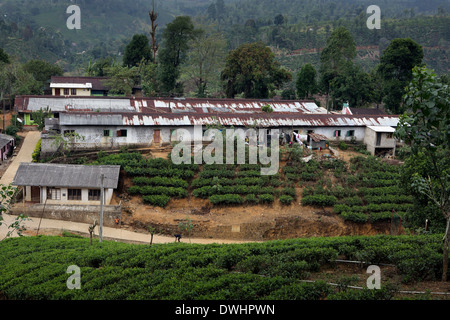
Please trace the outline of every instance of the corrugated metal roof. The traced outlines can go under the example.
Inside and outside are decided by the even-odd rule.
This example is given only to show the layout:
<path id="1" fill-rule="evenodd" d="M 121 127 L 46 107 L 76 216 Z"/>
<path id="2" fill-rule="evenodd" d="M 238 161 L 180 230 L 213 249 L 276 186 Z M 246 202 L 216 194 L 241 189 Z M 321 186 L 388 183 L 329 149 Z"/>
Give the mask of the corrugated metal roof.
<path id="1" fill-rule="evenodd" d="M 14 141 L 14 137 L 13 137 L 9 135 L 4 134 L 0 134 L 0 149 L 2 148 L 12 141 Z"/>
<path id="2" fill-rule="evenodd" d="M 209 114 L 226 113 L 259 113 L 264 114 L 261 108 L 266 105 L 272 106 L 273 113 L 326 114 L 326 109 L 317 106 L 314 102 L 304 101 L 292 101 L 284 100 L 276 101 L 249 99 L 200 99 L 192 98 L 182 99 L 176 98 L 172 99 L 154 98 L 132 98 L 80 97 L 74 96 L 70 97 L 56 96 L 20 96 L 16 98 L 16 105 L 17 109 L 24 112 L 35 111 L 48 106 L 54 112 L 86 111 L 109 112 L 127 112 L 150 113 L 156 112 L 173 113 L 205 113 Z"/>
<path id="3" fill-rule="evenodd" d="M 311 139 L 315 142 L 318 142 L 328 140 L 328 138 L 323 135 L 315 133 L 310 133 L 308 134 Z"/>
<path id="4" fill-rule="evenodd" d="M 93 113 L 75 114 L 60 114 L 60 124 L 68 126 L 73 125 L 113 125 L 136 126 L 181 126 L 204 125 L 211 125 L 218 124 L 226 126 L 245 126 L 272 127 L 289 127 L 294 126 L 298 127 L 319 126 L 345 127 L 362 126 L 397 126 L 398 120 L 398 116 L 377 116 L 369 117 L 348 115 L 330 114 L 325 115 L 319 114 L 252 114 L 219 114 L 215 115 L 205 114 L 193 114 L 189 113 L 183 114 L 163 114 L 159 113 L 149 114 L 111 114 Z"/>
<path id="5" fill-rule="evenodd" d="M 117 189 L 120 171 L 120 166 L 96 166 L 78 165 L 56 164 L 26 163 L 21 163 L 17 171 L 12 184 L 18 186 L 37 186 L 60 187 L 83 188 L 101 188 L 101 175 L 104 175 L 103 187 L 108 188 Z"/>

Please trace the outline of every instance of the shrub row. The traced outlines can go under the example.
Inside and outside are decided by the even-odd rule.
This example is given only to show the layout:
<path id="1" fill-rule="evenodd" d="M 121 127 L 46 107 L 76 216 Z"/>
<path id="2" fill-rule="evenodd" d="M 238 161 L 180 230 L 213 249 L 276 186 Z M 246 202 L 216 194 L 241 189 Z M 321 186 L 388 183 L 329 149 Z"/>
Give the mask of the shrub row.
<path id="1" fill-rule="evenodd" d="M 155 206 L 163 207 L 163 208 L 168 204 L 171 199 L 172 198 L 166 195 L 160 195 L 154 194 L 156 195 L 146 195 L 142 197 L 144 203 L 149 204 Z"/>
<path id="2" fill-rule="evenodd" d="M 211 178 L 215 177 L 224 178 L 231 178 L 235 176 L 235 172 L 231 170 L 223 169 L 221 170 L 211 170 L 201 171 L 199 174 L 199 178 Z"/>
<path id="3" fill-rule="evenodd" d="M 360 180 L 359 185 L 365 187 L 373 187 L 371 188 L 378 187 L 384 187 L 395 186 L 399 183 L 398 182 L 397 180 L 389 179 L 378 179 L 362 178 L 364 179 Z"/>
<path id="4" fill-rule="evenodd" d="M 153 177 L 157 176 L 164 177 L 176 177 L 184 179 L 189 179 L 194 177 L 195 172 L 190 170 L 174 169 L 171 168 L 163 169 L 140 167 L 125 166 L 125 170 L 128 175 L 133 176 L 149 176 Z"/>
<path id="5" fill-rule="evenodd" d="M 324 207 L 336 205 L 337 199 L 335 196 L 323 195 L 318 194 L 320 195 L 312 195 L 306 196 L 302 198 L 302 205 L 308 206 Z"/>
<path id="6" fill-rule="evenodd" d="M 213 186 L 206 186 L 198 188 L 193 191 L 193 196 L 201 198 L 207 198 L 213 195 L 220 194 L 238 194 L 240 195 L 253 194 L 274 193 L 274 187 L 248 186 L 244 185 L 226 186 L 215 185 Z"/>
<path id="7" fill-rule="evenodd" d="M 405 212 L 412 208 L 413 204 L 403 203 L 405 204 L 385 203 L 380 204 L 369 204 L 366 206 L 361 206 L 357 205 L 355 206 L 351 206 L 344 204 L 336 204 L 333 208 L 333 212 L 337 214 L 341 214 L 343 212 L 364 212 L 368 213 L 388 211 L 392 212 L 393 209 L 396 212 Z"/>
<path id="8" fill-rule="evenodd" d="M 387 187 L 381 187 L 371 188 L 363 187 L 358 189 L 358 194 L 362 196 L 371 196 L 392 195 L 400 195 L 405 194 L 405 191 L 397 186 L 389 186 Z"/>
<path id="9" fill-rule="evenodd" d="M 188 182 L 182 179 L 178 178 L 172 178 L 156 176 L 151 178 L 147 177 L 136 177 L 132 180 L 133 184 L 141 186 L 149 185 L 152 186 L 160 186 L 173 187 L 188 188 Z"/>
<path id="10" fill-rule="evenodd" d="M 217 194 L 209 197 L 209 201 L 214 205 L 230 205 L 241 204 L 245 201 L 244 200 L 240 195 L 236 194 Z"/>
<path id="11" fill-rule="evenodd" d="M 231 245 L 203 245 L 169 244 L 153 246 L 150 251 L 146 246 L 107 241 L 89 245 L 89 239 L 44 236 L 7 239 L 0 242 L 0 291 L 5 299 L 32 300 L 40 299 L 53 300 L 59 299 L 87 300 L 98 299 L 113 300 L 132 299 L 175 300 L 212 299 L 223 300 L 280 299 L 284 300 L 339 299 L 375 299 L 374 295 L 352 295 L 346 290 L 340 292 L 348 295 L 333 295 L 338 289 L 322 282 L 310 283 L 300 283 L 296 280 L 307 277 L 307 273 L 319 271 L 321 267 L 341 255 L 346 259 L 367 261 L 373 263 L 391 263 L 396 265 L 404 280 L 439 280 L 442 270 L 442 234 L 431 235 L 399 236 L 349 236 L 283 240 Z M 82 269 L 83 290 L 67 290 L 67 265 L 77 265 Z M 357 291 L 360 292 L 380 292 L 380 290 Z"/>
<path id="12" fill-rule="evenodd" d="M 364 199 L 367 203 L 377 204 L 386 203 L 400 203 L 398 204 L 405 203 L 413 203 L 414 199 L 414 197 L 410 195 L 384 195 L 382 196 L 365 196 Z"/>
<path id="13" fill-rule="evenodd" d="M 337 186 L 331 189 L 325 189 L 321 187 L 315 188 L 310 187 L 306 187 L 303 191 L 303 196 L 316 195 L 330 195 L 334 196 L 339 199 L 356 196 L 357 192 L 354 190 L 348 187 Z"/>
<path id="14" fill-rule="evenodd" d="M 188 193 L 186 189 L 184 188 L 173 187 L 155 186 L 133 186 L 128 189 L 129 194 L 151 195 L 163 195 L 171 197 L 179 198 L 183 198 L 187 197 Z"/>

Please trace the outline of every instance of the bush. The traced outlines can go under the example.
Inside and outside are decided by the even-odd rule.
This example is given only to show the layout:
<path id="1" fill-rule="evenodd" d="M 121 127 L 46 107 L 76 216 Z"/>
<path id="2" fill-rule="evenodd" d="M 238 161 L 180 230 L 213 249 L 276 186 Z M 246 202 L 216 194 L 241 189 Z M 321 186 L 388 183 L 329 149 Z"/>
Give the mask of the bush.
<path id="1" fill-rule="evenodd" d="M 302 198 L 302 205 L 307 206 L 326 207 L 335 205 L 338 199 L 334 196 L 322 195 L 318 194 L 320 195 L 313 195 L 307 196 Z"/>
<path id="2" fill-rule="evenodd" d="M 287 187 L 281 190 L 281 195 L 286 195 L 292 197 L 294 199 L 296 199 L 297 195 L 296 194 L 296 190 L 294 188 L 290 187 Z"/>
<path id="3" fill-rule="evenodd" d="M 171 197 L 182 198 L 183 198 L 187 197 L 188 193 L 186 189 L 184 188 L 167 187 L 159 186 L 133 186 L 128 189 L 129 194 L 151 195 L 163 195 Z"/>
<path id="4" fill-rule="evenodd" d="M 248 194 L 245 198 L 245 202 L 248 204 L 256 204 L 260 201 L 259 200 L 256 196 L 255 194 Z"/>
<path id="5" fill-rule="evenodd" d="M 144 203 L 149 204 L 154 206 L 165 207 L 169 202 L 171 198 L 169 196 L 163 195 L 149 195 L 147 196 L 143 196 L 142 198 Z"/>
<path id="6" fill-rule="evenodd" d="M 259 202 L 262 203 L 273 203 L 274 201 L 274 196 L 271 194 L 261 194 L 257 197 L 259 198 Z"/>
<path id="7" fill-rule="evenodd" d="M 339 215 L 345 220 L 361 223 L 364 223 L 368 221 L 368 217 L 365 213 L 357 212 L 343 212 Z"/>
<path id="8" fill-rule="evenodd" d="M 361 198 L 357 196 L 353 196 L 353 197 L 344 198 L 341 202 L 345 204 L 350 206 L 357 205 L 362 205 L 363 203 L 362 199 Z"/>
<path id="9" fill-rule="evenodd" d="M 288 195 L 281 195 L 279 198 L 280 202 L 284 205 L 290 205 L 294 199 L 294 198 Z"/>
<path id="10" fill-rule="evenodd" d="M 41 150 L 41 140 L 40 138 L 32 154 L 32 162 L 35 163 L 39 162 Z"/>
<path id="11" fill-rule="evenodd" d="M 346 150 L 348 149 L 348 145 L 343 141 L 340 141 L 339 144 L 338 148 L 342 150 Z"/>
<path id="12" fill-rule="evenodd" d="M 222 195 L 213 195 L 209 197 L 209 201 L 213 204 L 215 205 L 219 205 L 223 204 L 227 205 L 242 204 L 244 201 L 242 197 L 236 194 L 224 194 Z"/>
<path id="13" fill-rule="evenodd" d="M 184 180 L 179 178 L 174 178 L 162 177 L 156 176 L 158 177 L 151 177 L 153 178 L 145 177 L 137 177 L 132 180 L 132 181 L 135 185 L 139 185 L 143 186 L 147 185 L 156 186 L 177 187 L 184 188 L 188 188 L 188 182 Z"/>

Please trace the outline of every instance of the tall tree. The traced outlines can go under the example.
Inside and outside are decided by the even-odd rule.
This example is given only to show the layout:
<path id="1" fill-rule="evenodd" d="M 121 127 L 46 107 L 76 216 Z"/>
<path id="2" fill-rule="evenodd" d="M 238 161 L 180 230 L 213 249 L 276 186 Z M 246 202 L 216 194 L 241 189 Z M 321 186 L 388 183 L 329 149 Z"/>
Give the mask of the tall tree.
<path id="1" fill-rule="evenodd" d="M 203 30 L 191 42 L 190 49 L 187 56 L 187 61 L 183 70 L 183 74 L 194 82 L 196 89 L 196 93 L 197 97 L 206 97 L 209 86 L 216 84 L 217 88 L 220 81 L 220 72 L 223 68 L 226 55 L 226 40 L 221 33 L 216 31 L 217 28 L 213 25 L 203 25 L 197 28 Z"/>
<path id="2" fill-rule="evenodd" d="M 162 94 L 165 95 L 182 92 L 182 84 L 177 82 L 180 76 L 180 67 L 186 60 L 187 52 L 189 48 L 189 41 L 195 38 L 199 31 L 195 29 L 192 21 L 189 16 L 178 16 L 171 23 L 167 24 L 166 28 L 163 32 L 163 45 L 159 55 L 159 61 L 160 65 L 159 72 L 159 77 L 161 86 Z"/>
<path id="3" fill-rule="evenodd" d="M 0 63 L 4 63 L 6 64 L 10 63 L 10 60 L 8 55 L 1 47 L 0 49 Z"/>
<path id="4" fill-rule="evenodd" d="M 156 19 L 157 21 L 158 14 L 155 10 L 154 1 L 153 2 L 153 7 L 152 11 L 149 12 L 150 22 L 151 20 L 151 29 L 150 33 L 152 42 L 152 53 L 153 63 L 156 63 L 156 58 L 157 52 L 159 49 L 159 45 L 156 40 L 156 30 L 158 26 L 158 24 L 156 24 Z"/>
<path id="5" fill-rule="evenodd" d="M 422 47 L 414 41 L 408 38 L 398 38 L 391 41 L 389 45 L 383 53 L 380 59 L 378 70 L 383 80 L 384 94 L 384 102 L 387 109 L 394 113 L 398 114 L 404 111 L 402 104 L 402 97 L 404 93 L 404 89 L 412 79 L 412 69 L 416 66 L 421 66 L 424 55 Z"/>
<path id="6" fill-rule="evenodd" d="M 450 215 L 450 88 L 448 84 L 442 84 L 434 73 L 424 67 L 415 67 L 412 71 L 412 80 L 407 89 L 403 99 L 407 111 L 400 117 L 400 121 L 396 131 L 396 137 L 403 140 L 411 146 L 411 154 L 408 160 L 418 163 L 425 161 L 423 166 L 408 166 L 407 177 L 403 172 L 404 177 L 409 183 L 409 188 L 414 192 L 425 196 L 434 206 L 438 208 L 445 220 L 445 232 L 443 240 L 443 267 L 442 280 L 447 281 L 448 264 L 449 260 Z"/>
<path id="7" fill-rule="evenodd" d="M 108 87 L 110 92 L 114 94 L 129 96 L 131 95 L 134 87 L 139 81 L 139 71 L 138 67 L 130 67 L 122 66 L 119 65 L 106 68 L 108 79 L 104 81 L 106 87 Z"/>
<path id="8" fill-rule="evenodd" d="M 44 90 L 48 89 L 50 84 L 51 78 L 53 76 L 61 76 L 64 74 L 64 70 L 58 65 L 52 64 L 44 60 L 30 60 L 23 65 L 23 70 L 33 75 L 36 81 L 37 81 L 41 84 L 41 88 Z"/>
<path id="9" fill-rule="evenodd" d="M 321 91 L 327 95 L 327 110 L 328 108 L 328 95 L 333 93 L 330 84 L 338 75 L 342 75 L 345 68 L 349 68 L 349 65 L 353 64 L 353 60 L 356 56 L 356 45 L 352 35 L 345 27 L 339 27 L 335 29 L 327 40 L 327 44 L 320 55 L 320 83 Z M 333 105 L 334 107 L 334 100 Z"/>
<path id="10" fill-rule="evenodd" d="M 129 44 L 126 46 L 123 58 L 123 65 L 129 67 L 133 67 L 144 61 L 145 62 L 152 60 L 152 52 L 149 43 L 148 37 L 144 34 L 135 34 Z"/>
<path id="11" fill-rule="evenodd" d="M 360 107 L 372 102 L 375 98 L 373 94 L 373 84 L 369 75 L 361 69 L 362 68 L 355 64 L 347 63 L 341 73 L 336 76 L 331 82 L 330 85 L 333 101 L 336 101 L 337 105 L 341 106 L 344 102 L 348 102 L 350 106 L 356 107 Z"/>
<path id="12" fill-rule="evenodd" d="M 226 59 L 226 64 L 221 76 L 222 79 L 225 83 L 226 97 L 233 98 L 236 94 L 243 93 L 246 98 L 265 98 L 269 97 L 270 92 L 281 87 L 283 83 L 293 80 L 290 72 L 280 66 L 280 63 L 275 60 L 275 56 L 271 49 L 261 42 L 256 42 L 249 44 L 244 44 L 229 53 Z"/>
<path id="13" fill-rule="evenodd" d="M 317 73 L 313 65 L 308 63 L 303 66 L 297 76 L 296 86 L 297 94 L 300 99 L 305 99 L 309 97 L 313 94 L 317 93 L 317 78 L 316 80 Z"/>

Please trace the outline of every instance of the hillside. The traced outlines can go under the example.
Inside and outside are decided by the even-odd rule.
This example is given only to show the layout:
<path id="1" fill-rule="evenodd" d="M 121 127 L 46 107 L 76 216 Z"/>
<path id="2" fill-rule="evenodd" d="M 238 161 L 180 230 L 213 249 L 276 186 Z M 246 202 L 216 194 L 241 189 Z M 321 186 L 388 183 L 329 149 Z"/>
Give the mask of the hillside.
<path id="1" fill-rule="evenodd" d="M 429 292 L 445 292 L 449 286 L 437 280 L 442 267 L 441 235 L 403 236 L 350 237 L 302 239 L 231 245 L 196 245 L 192 244 L 136 245 L 105 241 L 100 244 L 96 239 L 91 246 L 89 240 L 76 237 L 66 233 L 61 237 L 40 236 L 9 239 L 0 242 L 0 299 L 18 300 L 224 300 L 358 300 L 423 299 L 446 299 L 445 295 L 434 294 Z M 369 276 L 366 271 L 368 263 L 379 264 L 382 273 L 380 290 L 367 289 L 366 281 Z M 79 290 L 68 290 L 66 283 L 70 276 L 67 272 L 68 266 L 80 267 L 81 277 Z M 336 259 L 367 261 L 361 265 L 343 264 Z M 413 290 L 419 294 L 410 294 L 404 290 Z M 348 284 L 361 289 L 348 288 Z"/>
<path id="2" fill-rule="evenodd" d="M 410 0 L 398 1 L 383 1 L 379 4 L 382 9 L 382 30 L 369 30 L 366 26 L 367 15 L 365 10 L 371 1 L 348 0 L 344 2 L 328 1 L 277 1 L 229 0 L 224 2 L 207 0 L 169 0 L 155 2 L 158 20 L 157 38 L 160 42 L 163 27 L 177 15 L 188 15 L 203 23 L 216 23 L 228 40 L 228 51 L 246 42 L 262 41 L 274 49 L 283 65 L 295 73 L 306 62 L 318 65 L 318 54 L 296 55 L 297 50 L 319 50 L 325 46 L 327 38 L 335 28 L 342 25 L 349 29 L 355 39 L 357 46 L 375 48 L 360 51 L 358 61 L 367 70 L 376 64 L 382 51 L 392 39 L 399 37 L 409 37 L 425 47 L 425 62 L 439 74 L 448 72 L 449 40 L 448 31 L 450 27 L 450 6 L 447 1 L 438 0 L 423 2 Z M 70 14 L 66 14 L 67 2 L 60 0 L 17 1 L 5 0 L 0 5 L 0 45 L 7 53 L 18 56 L 22 61 L 39 58 L 58 63 L 69 73 L 82 74 L 90 61 L 110 56 L 120 61 L 125 46 L 136 32 L 148 34 L 150 27 L 148 13 L 152 8 L 152 0 L 141 0 L 130 2 L 119 0 L 95 1 L 80 1 L 82 30 L 68 30 L 65 23 Z M 275 22 L 275 17 L 283 16 Z"/>

